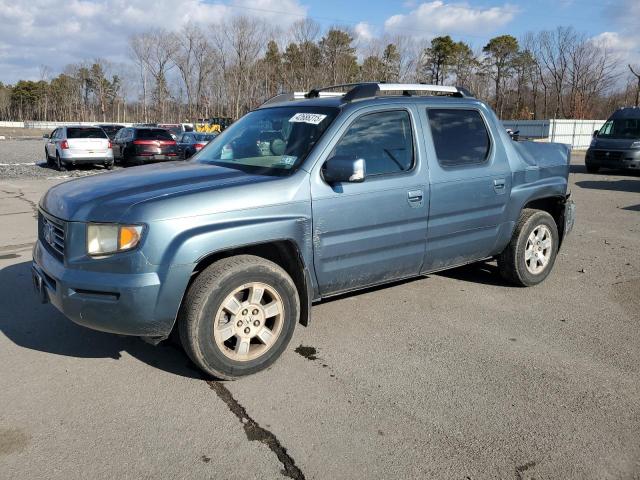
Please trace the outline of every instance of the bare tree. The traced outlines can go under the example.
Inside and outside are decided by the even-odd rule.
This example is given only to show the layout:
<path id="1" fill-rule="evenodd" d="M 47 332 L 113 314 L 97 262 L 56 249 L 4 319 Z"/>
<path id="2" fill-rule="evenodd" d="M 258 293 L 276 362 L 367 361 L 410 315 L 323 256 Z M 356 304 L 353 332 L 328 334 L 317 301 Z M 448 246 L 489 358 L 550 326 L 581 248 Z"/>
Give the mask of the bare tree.
<path id="1" fill-rule="evenodd" d="M 142 92 L 142 99 L 143 121 L 148 123 L 149 119 L 147 108 L 148 80 L 148 67 L 151 58 L 152 40 L 151 36 L 146 33 L 130 36 L 129 43 L 129 52 L 130 56 L 136 65 L 139 72 Z"/>
<path id="2" fill-rule="evenodd" d="M 635 95 L 635 101 L 634 105 L 637 107 L 640 106 L 640 69 L 636 68 L 635 70 L 630 63 L 629 65 L 628 63 L 628 67 L 634 77 L 636 77 L 637 83 L 636 82 Z"/>

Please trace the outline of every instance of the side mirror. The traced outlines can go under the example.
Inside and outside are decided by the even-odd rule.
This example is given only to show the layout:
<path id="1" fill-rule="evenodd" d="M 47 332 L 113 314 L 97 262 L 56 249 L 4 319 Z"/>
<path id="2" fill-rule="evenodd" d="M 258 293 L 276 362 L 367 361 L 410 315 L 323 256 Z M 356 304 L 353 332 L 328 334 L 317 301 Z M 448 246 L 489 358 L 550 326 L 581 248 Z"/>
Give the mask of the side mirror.
<path id="1" fill-rule="evenodd" d="M 362 183 L 365 179 L 366 173 L 365 160 L 361 158 L 359 159 L 354 159 L 350 157 L 342 156 L 334 156 L 326 161 L 323 167 L 323 175 L 326 182 L 330 184 L 343 182 L 356 183 Z"/>
<path id="2" fill-rule="evenodd" d="M 46 133 L 42 135 L 42 138 L 45 139 L 49 139 L 50 137 L 50 135 Z"/>
<path id="3" fill-rule="evenodd" d="M 599 131 L 600 130 L 596 130 L 593 132 L 593 136 L 594 138 L 598 135 Z"/>

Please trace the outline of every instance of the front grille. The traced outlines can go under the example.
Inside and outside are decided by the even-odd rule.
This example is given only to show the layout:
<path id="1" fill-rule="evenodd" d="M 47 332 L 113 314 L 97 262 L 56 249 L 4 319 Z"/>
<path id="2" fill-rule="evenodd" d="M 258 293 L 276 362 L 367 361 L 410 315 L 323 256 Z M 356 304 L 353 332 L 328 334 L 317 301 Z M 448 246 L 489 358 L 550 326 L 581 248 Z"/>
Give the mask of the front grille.
<path id="1" fill-rule="evenodd" d="M 619 151 L 610 151 L 596 150 L 593 151 L 594 159 L 598 161 L 604 162 L 611 161 L 618 161 L 622 160 L 623 156 L 623 152 Z"/>
<path id="2" fill-rule="evenodd" d="M 50 215 L 40 209 L 38 217 L 38 237 L 44 247 L 53 255 L 62 261 L 64 259 L 65 245 L 66 222 Z"/>

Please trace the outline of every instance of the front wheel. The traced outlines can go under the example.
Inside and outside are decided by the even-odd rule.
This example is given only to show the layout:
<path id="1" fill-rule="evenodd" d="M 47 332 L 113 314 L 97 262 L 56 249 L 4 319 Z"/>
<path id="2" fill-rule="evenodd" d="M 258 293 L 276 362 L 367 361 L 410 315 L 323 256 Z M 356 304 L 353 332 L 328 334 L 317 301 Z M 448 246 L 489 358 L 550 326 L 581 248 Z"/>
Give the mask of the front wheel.
<path id="1" fill-rule="evenodd" d="M 255 373 L 267 368 L 278 358 L 288 345 L 300 314 L 300 304 L 297 290 L 290 276 L 278 265 L 263 258 L 249 255 L 241 255 L 220 260 L 200 273 L 189 288 L 182 305 L 178 321 L 181 342 L 187 354 L 196 365 L 206 373 L 218 378 L 231 379 Z"/>
<path id="2" fill-rule="evenodd" d="M 559 244 L 559 236 L 555 221 L 551 215 L 545 211 L 530 209 L 524 209 L 521 214 L 509 244 L 498 257 L 498 267 L 501 274 L 507 281 L 519 286 L 533 286 L 543 281 L 550 273 L 555 261 Z"/>

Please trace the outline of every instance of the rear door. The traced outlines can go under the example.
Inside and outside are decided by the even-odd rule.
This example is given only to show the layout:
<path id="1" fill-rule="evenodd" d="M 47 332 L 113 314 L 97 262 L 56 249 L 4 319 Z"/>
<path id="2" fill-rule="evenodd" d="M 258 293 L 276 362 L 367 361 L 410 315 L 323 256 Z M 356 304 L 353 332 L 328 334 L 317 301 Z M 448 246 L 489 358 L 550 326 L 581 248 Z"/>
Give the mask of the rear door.
<path id="1" fill-rule="evenodd" d="M 506 210 L 511 188 L 511 172 L 501 141 L 494 136 L 488 127 L 487 112 L 469 105 L 460 106 L 453 105 L 422 110 L 429 161 L 431 193 L 427 239 L 427 252 L 423 271 L 437 270 L 484 258 L 492 254 L 501 228 L 506 228 Z"/>
<path id="2" fill-rule="evenodd" d="M 416 111 L 409 105 L 395 104 L 387 107 L 370 107 L 353 114 L 339 130 L 323 158 L 314 168 L 311 177 L 313 220 L 314 265 L 321 294 L 326 295 L 414 275 L 420 271 L 425 251 L 427 218 L 427 185 L 423 162 L 419 161 L 422 142 L 418 141 L 416 125 Z M 334 155 L 365 159 L 367 175 L 363 183 L 342 183 L 330 185 L 322 178 L 322 164 Z"/>

